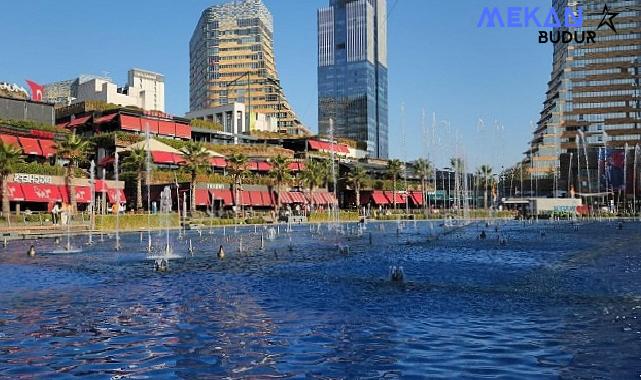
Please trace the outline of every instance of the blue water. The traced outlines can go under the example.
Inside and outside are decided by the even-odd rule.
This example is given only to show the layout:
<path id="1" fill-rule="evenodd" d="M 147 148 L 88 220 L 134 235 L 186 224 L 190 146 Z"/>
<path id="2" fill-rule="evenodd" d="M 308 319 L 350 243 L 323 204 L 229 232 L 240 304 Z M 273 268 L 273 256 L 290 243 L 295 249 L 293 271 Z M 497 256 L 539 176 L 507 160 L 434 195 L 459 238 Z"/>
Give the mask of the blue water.
<path id="1" fill-rule="evenodd" d="M 73 244 L 84 248 L 83 254 L 47 254 L 61 248 L 51 240 L 11 242 L 0 254 L 0 378 L 98 378 L 387 378 L 640 378 L 641 361 L 641 224 L 627 223 L 620 232 L 613 223 L 585 223 L 576 228 L 566 223 L 528 225 L 511 223 L 487 227 L 479 222 L 428 243 L 428 223 L 404 224 L 397 235 L 395 223 L 369 224 L 363 236 L 337 235 L 324 226 L 318 231 L 297 225 L 289 235 L 284 228 L 274 241 L 265 240 L 265 250 L 258 250 L 262 229 L 214 230 L 214 234 L 189 232 L 181 241 L 172 233 L 173 250 L 186 258 L 171 261 L 168 273 L 156 273 L 146 255 L 138 234 L 124 234 L 122 251 L 113 252 L 114 240 L 108 236 L 93 246 L 86 246 L 87 237 L 73 236 Z M 388 281 L 389 266 L 402 264 L 407 278 L 403 284 Z M 336 243 L 350 245 L 349 256 L 337 253 Z M 33 242 L 39 254 L 29 258 L 25 252 Z M 224 261 L 215 255 L 221 243 L 226 249 Z M 154 244 L 160 246 L 165 238 L 154 232 Z M 195 249 L 193 257 L 186 252 L 189 238 Z M 481 229 L 487 230 L 488 240 L 477 240 Z M 245 252 L 237 252 L 241 235 Z M 507 238 L 507 244 L 499 245 L 497 237 Z"/>

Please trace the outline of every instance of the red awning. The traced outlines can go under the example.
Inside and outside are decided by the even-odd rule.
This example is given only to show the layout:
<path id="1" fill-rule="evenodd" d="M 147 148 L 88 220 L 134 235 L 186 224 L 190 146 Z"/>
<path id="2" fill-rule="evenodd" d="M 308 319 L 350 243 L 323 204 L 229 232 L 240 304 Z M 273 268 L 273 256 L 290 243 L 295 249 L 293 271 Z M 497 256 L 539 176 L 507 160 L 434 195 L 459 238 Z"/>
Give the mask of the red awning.
<path id="1" fill-rule="evenodd" d="M 249 193 L 250 195 L 251 205 L 254 206 L 263 206 L 262 194 L 258 191 L 250 191 Z"/>
<path id="2" fill-rule="evenodd" d="M 406 200 L 406 195 L 402 193 L 397 192 L 395 193 L 392 191 L 385 191 L 385 196 L 387 197 L 389 205 L 394 203 L 394 193 L 396 197 L 396 203 L 399 204 L 404 204 Z"/>
<path id="3" fill-rule="evenodd" d="M 410 199 L 413 203 L 414 205 L 418 206 L 422 206 L 424 203 L 424 197 L 422 192 L 411 192 L 410 195 Z"/>
<path id="4" fill-rule="evenodd" d="M 215 157 L 210 159 L 210 162 L 213 167 L 223 168 L 227 166 L 227 164 L 225 158 L 221 157 Z"/>
<path id="5" fill-rule="evenodd" d="M 120 203 L 126 203 L 126 198 L 123 190 L 121 189 L 108 189 L 107 193 L 109 202 L 112 203 L 116 203 L 116 195 L 119 194 L 119 199 Z"/>
<path id="6" fill-rule="evenodd" d="M 97 179 L 96 181 L 95 179 L 94 190 L 96 192 L 104 192 L 108 191 L 108 187 L 106 181 Z"/>
<path id="7" fill-rule="evenodd" d="M 210 197 L 210 192 L 206 189 L 196 189 L 195 194 L 196 205 L 201 206 L 206 205 L 204 206 L 208 206 L 211 204 Z"/>
<path id="8" fill-rule="evenodd" d="M 189 124 L 175 123 L 175 136 L 181 138 L 187 139 L 191 139 L 191 127 Z"/>
<path id="9" fill-rule="evenodd" d="M 92 116 L 91 115 L 87 115 L 89 116 L 78 117 L 72 120 L 68 123 L 66 127 L 74 127 L 82 125 L 87 123 L 88 121 Z"/>
<path id="10" fill-rule="evenodd" d="M 11 201 L 24 201 L 25 197 L 22 189 L 19 183 L 8 183 L 9 199 Z"/>
<path id="11" fill-rule="evenodd" d="M 298 203 L 303 204 L 307 203 L 306 199 L 305 198 L 304 193 L 300 192 L 290 192 L 289 194 L 291 197 L 293 201 L 293 203 Z"/>
<path id="12" fill-rule="evenodd" d="M 38 140 L 32 138 L 20 137 L 18 139 L 22 147 L 25 154 L 30 155 L 36 155 L 43 156 L 43 152 L 38 143 Z"/>
<path id="13" fill-rule="evenodd" d="M 211 189 L 209 190 L 214 200 L 222 201 L 224 204 L 228 205 L 232 205 L 233 203 L 233 195 L 231 191 L 232 190 L 222 189 Z"/>
<path id="14" fill-rule="evenodd" d="M 94 123 L 97 124 L 107 123 L 113 121 L 118 115 L 118 113 L 113 113 L 108 115 L 107 115 L 94 119 Z"/>
<path id="15" fill-rule="evenodd" d="M 372 194 L 372 201 L 377 205 L 385 205 L 389 203 L 389 202 L 384 193 L 385 192 L 379 191 L 373 191 Z"/>
<path id="16" fill-rule="evenodd" d="M 175 136 L 175 123 L 172 121 L 165 121 L 162 120 L 158 121 L 158 134 L 170 136 Z"/>
<path id="17" fill-rule="evenodd" d="M 241 200 L 240 204 L 244 206 L 249 206 L 251 205 L 251 201 L 250 194 L 248 191 L 240 191 L 241 195 Z"/>
<path id="18" fill-rule="evenodd" d="M 326 142 L 314 140 L 309 140 L 309 147 L 311 150 L 326 151 L 333 151 L 338 153 L 349 154 L 349 147 L 343 144 L 337 144 Z"/>
<path id="19" fill-rule="evenodd" d="M 169 152 L 152 151 L 151 154 L 154 163 L 159 164 L 176 164 L 175 153 Z"/>
<path id="20" fill-rule="evenodd" d="M 279 202 L 282 204 L 290 204 L 294 203 L 292 198 L 291 197 L 289 192 L 279 192 L 278 195 Z"/>
<path id="21" fill-rule="evenodd" d="M 305 168 L 305 164 L 302 162 L 290 162 L 288 166 L 289 170 L 293 172 L 303 171 Z"/>
<path id="22" fill-rule="evenodd" d="M 186 163 L 186 160 L 184 159 L 182 154 L 174 153 L 173 154 L 174 163 L 178 165 L 181 165 Z"/>
<path id="23" fill-rule="evenodd" d="M 121 129 L 124 130 L 140 131 L 141 127 L 140 118 L 131 116 L 123 115 L 120 116 L 120 121 Z"/>
<path id="24" fill-rule="evenodd" d="M 309 145 L 309 149 L 314 150 L 323 150 L 322 145 L 320 141 L 312 140 L 310 140 L 308 141 Z"/>
<path id="25" fill-rule="evenodd" d="M 50 184 L 21 184 L 21 187 L 24 194 L 24 200 L 28 202 L 40 202 L 44 203 L 53 202 L 62 202 L 63 200 L 62 196 L 60 193 L 58 186 Z"/>
<path id="26" fill-rule="evenodd" d="M 76 201 L 79 203 L 91 203 L 91 194 L 89 186 L 75 186 L 76 196 Z M 63 203 L 70 203 L 69 193 L 69 189 L 67 185 L 59 185 L 59 191 L 61 195 Z"/>
<path id="27" fill-rule="evenodd" d="M 272 165 L 270 163 L 263 161 L 252 161 L 247 163 L 247 170 L 252 171 L 264 172 L 268 172 L 272 169 Z"/>
<path id="28" fill-rule="evenodd" d="M 308 203 L 307 202 L 303 193 L 301 192 L 283 192 L 278 194 L 281 196 L 281 203 L 284 204 L 293 204 L 297 203 L 302 204 Z"/>
<path id="29" fill-rule="evenodd" d="M 44 156 L 44 157 L 49 158 L 55 156 L 56 150 L 56 143 L 52 140 L 39 140 L 39 143 Z"/>
<path id="30" fill-rule="evenodd" d="M 11 145 L 13 145 L 21 149 L 23 149 L 22 148 L 19 143 L 17 137 L 12 135 L 0 134 L 0 140 L 6 144 Z"/>

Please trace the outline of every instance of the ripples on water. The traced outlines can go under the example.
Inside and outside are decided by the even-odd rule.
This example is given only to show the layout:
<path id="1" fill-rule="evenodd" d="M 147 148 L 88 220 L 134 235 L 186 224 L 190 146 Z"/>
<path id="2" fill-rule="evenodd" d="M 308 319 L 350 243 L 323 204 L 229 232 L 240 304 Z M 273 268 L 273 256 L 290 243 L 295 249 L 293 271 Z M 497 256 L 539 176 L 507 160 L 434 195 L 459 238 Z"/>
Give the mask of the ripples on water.
<path id="1" fill-rule="evenodd" d="M 193 240 L 194 256 L 170 262 L 170 273 L 154 273 L 138 234 L 124 235 L 122 251 L 113 252 L 114 241 L 107 238 L 79 254 L 46 254 L 58 248 L 49 239 L 35 242 L 39 255 L 32 259 L 25 254 L 31 242 L 11 242 L 0 257 L 0 378 L 71 378 L 75 377 L 118 378 L 287 378 L 294 377 L 345 378 L 501 377 L 516 378 L 600 377 L 627 378 L 641 375 L 640 225 L 629 223 L 619 232 L 614 224 L 582 224 L 578 230 L 567 224 L 503 224 L 496 233 L 493 226 L 473 225 L 428 243 L 428 225 L 408 223 L 397 236 L 395 224 L 369 224 L 365 235 L 336 238 L 324 228 L 311 234 L 307 226 L 294 226 L 292 251 L 288 250 L 289 236 L 285 231 L 259 251 L 260 233 L 246 227 L 233 236 L 189 233 L 184 241 L 172 236 L 176 253 L 187 255 L 187 239 Z M 407 280 L 404 284 L 392 283 L 386 278 L 391 265 L 403 265 Z M 350 255 L 337 253 L 336 242 L 349 244 Z M 215 257 L 219 244 L 225 245 L 226 257 L 221 261 Z M 236 252 L 240 234 L 247 252 Z M 483 228 L 489 233 L 484 242 L 477 238 Z M 75 245 L 83 244 L 88 238 L 75 236 Z M 159 247 L 164 238 L 154 233 L 154 241 Z M 498 236 L 508 239 L 507 245 L 498 245 Z M 368 243 L 368 232 L 373 233 L 373 245 Z"/>

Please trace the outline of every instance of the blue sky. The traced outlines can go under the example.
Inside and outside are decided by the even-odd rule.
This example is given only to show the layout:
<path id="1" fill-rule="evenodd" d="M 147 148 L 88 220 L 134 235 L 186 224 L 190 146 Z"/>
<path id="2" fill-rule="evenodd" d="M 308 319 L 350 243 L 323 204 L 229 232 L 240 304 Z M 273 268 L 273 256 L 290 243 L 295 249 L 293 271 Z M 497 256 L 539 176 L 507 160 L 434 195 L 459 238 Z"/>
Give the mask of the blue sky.
<path id="1" fill-rule="evenodd" d="M 476 25 L 483 7 L 517 5 L 549 7 L 549 0 L 478 1 L 388 0 L 390 10 L 388 27 L 389 65 L 390 153 L 394 157 L 411 160 L 427 154 L 439 166 L 445 166 L 452 154 L 464 155 L 472 167 L 489 162 L 498 172 L 502 165 L 510 165 L 520 159 L 530 137 L 530 123 L 537 120 L 551 70 L 551 44 L 537 44 L 537 29 L 479 29 Z M 71 78 L 81 73 L 108 74 L 119 83 L 125 83 L 128 68 L 138 67 L 163 73 L 166 77 L 166 107 L 168 112 L 182 116 L 188 109 L 188 42 L 201 10 L 222 0 L 140 0 L 134 1 L 34 0 L 30 1 L 8 1 L 0 3 L 2 47 L 0 58 L 0 80 L 23 84 L 29 78 L 41 83 Z M 316 45 L 316 8 L 327 5 L 328 0 L 264 0 L 275 19 L 275 43 L 277 66 L 288 99 L 303 122 L 315 132 L 317 126 Z M 427 115 L 428 139 L 424 138 L 422 118 L 423 109 Z M 437 127 L 433 135 L 431 129 L 434 112 Z"/>

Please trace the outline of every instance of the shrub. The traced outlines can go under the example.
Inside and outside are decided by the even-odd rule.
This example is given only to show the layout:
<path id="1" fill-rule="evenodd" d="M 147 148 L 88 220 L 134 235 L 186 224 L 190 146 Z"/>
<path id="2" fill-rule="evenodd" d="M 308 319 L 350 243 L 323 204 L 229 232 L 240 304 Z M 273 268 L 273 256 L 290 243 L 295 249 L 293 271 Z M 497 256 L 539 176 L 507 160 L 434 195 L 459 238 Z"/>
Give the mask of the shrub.
<path id="1" fill-rule="evenodd" d="M 179 216 L 176 212 L 171 214 L 155 214 L 151 215 L 145 214 L 121 214 L 119 222 L 121 231 L 128 231 L 152 228 L 164 228 L 168 222 L 169 227 L 180 227 L 180 221 Z M 96 215 L 96 230 L 114 230 L 116 225 L 116 215 Z"/>

